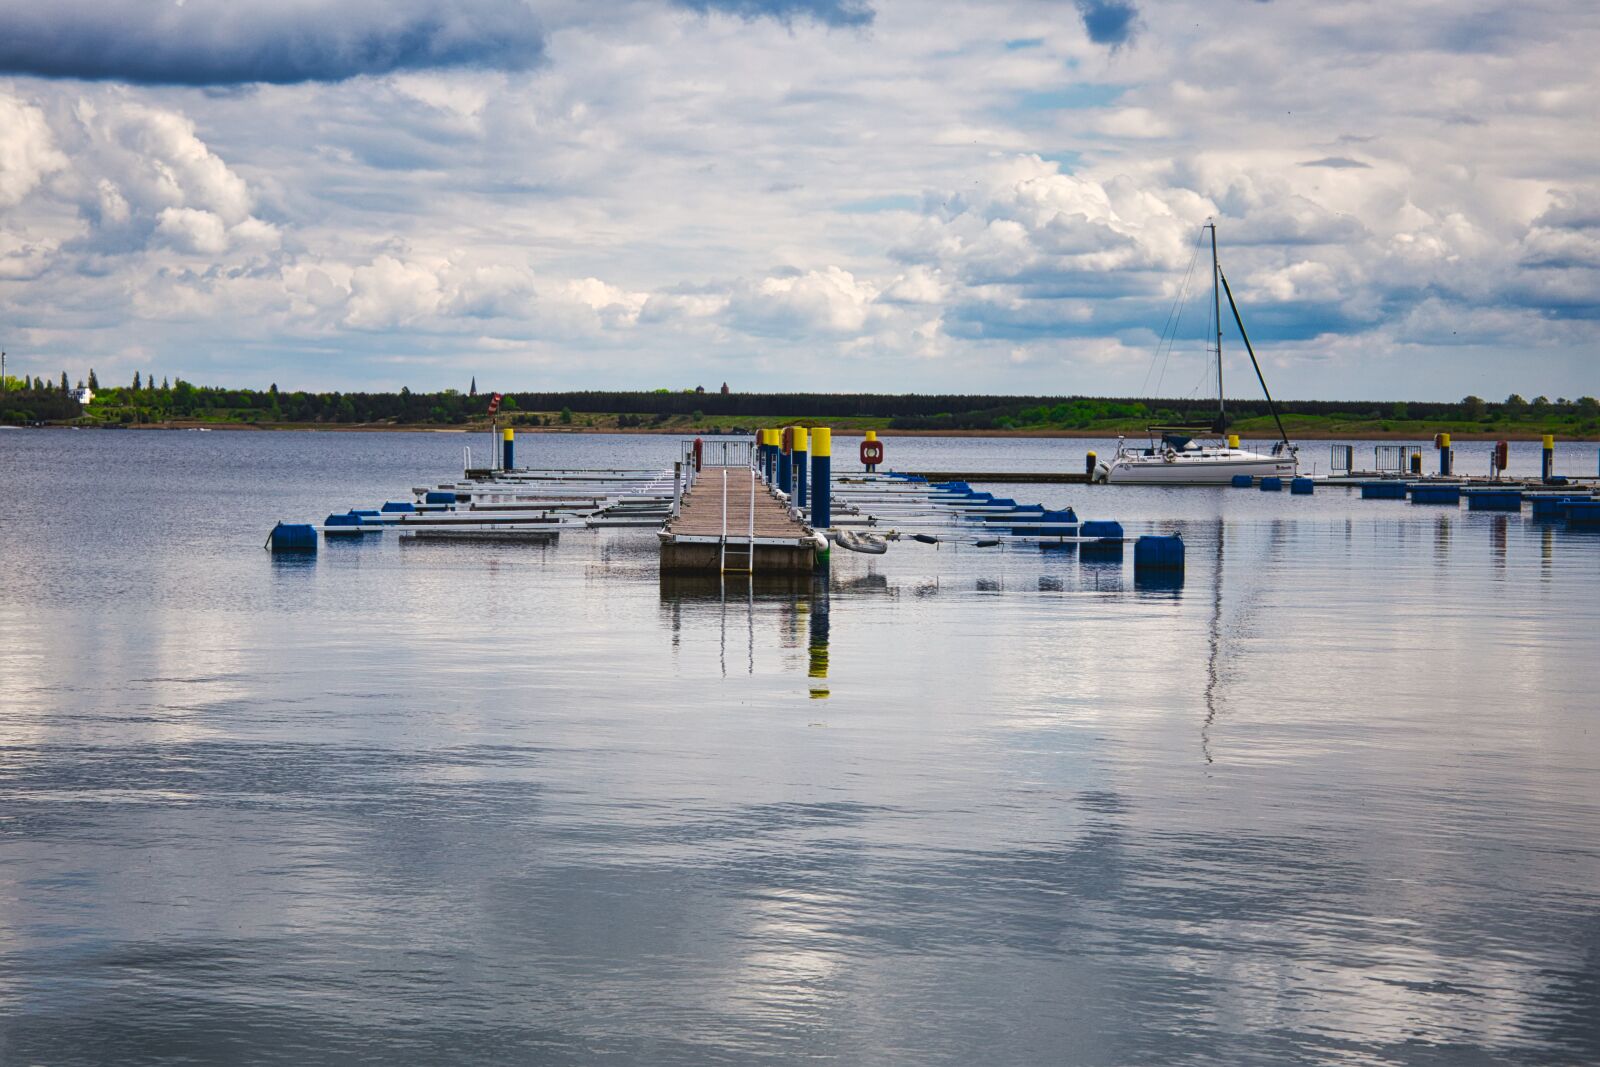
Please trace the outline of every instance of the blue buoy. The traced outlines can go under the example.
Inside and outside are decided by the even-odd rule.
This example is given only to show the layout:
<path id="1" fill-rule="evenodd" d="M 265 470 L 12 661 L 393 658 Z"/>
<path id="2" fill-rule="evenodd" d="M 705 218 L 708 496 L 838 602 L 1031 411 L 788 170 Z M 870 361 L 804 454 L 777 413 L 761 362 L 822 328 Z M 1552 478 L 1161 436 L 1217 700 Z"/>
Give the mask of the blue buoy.
<path id="1" fill-rule="evenodd" d="M 424 503 L 429 504 L 455 504 L 457 501 L 457 494 L 451 491 L 428 491 L 424 497 Z"/>
<path id="2" fill-rule="evenodd" d="M 324 519 L 324 537 L 359 536 L 371 533 L 381 533 L 381 528 L 376 525 L 368 524 L 362 516 L 351 514 L 330 514 Z"/>
<path id="3" fill-rule="evenodd" d="M 1314 492 L 1315 483 L 1310 477 L 1294 477 L 1290 483 L 1290 490 L 1292 495 L 1312 495 Z"/>
<path id="4" fill-rule="evenodd" d="M 273 528 L 268 540 L 269 547 L 272 552 L 306 552 L 315 553 L 317 549 L 317 540 L 315 527 L 309 524 L 288 524 L 280 522 Z"/>
<path id="5" fill-rule="evenodd" d="M 1401 481 L 1378 481 L 1362 483 L 1361 488 L 1361 495 L 1363 499 L 1405 499 L 1407 492 L 1407 484 Z"/>
<path id="6" fill-rule="evenodd" d="M 1142 570 L 1182 571 L 1184 567 L 1184 544 L 1180 536 L 1141 535 L 1135 543 L 1134 564 L 1136 572 Z"/>
<path id="7" fill-rule="evenodd" d="M 1253 484 L 1253 480 L 1251 476 L 1247 474 L 1237 474 L 1232 476 L 1231 483 L 1232 487 L 1241 488 L 1249 488 Z"/>
<path id="8" fill-rule="evenodd" d="M 1120 522 L 1104 520 L 1096 520 L 1083 522 L 1079 532 L 1081 537 L 1090 538 L 1100 538 L 1121 539 L 1124 534 Z"/>
<path id="9" fill-rule="evenodd" d="M 1413 504 L 1432 504 L 1455 505 L 1459 503 L 1461 492 L 1459 486 L 1449 485 L 1414 485 L 1411 491 L 1411 500 Z"/>
<path id="10" fill-rule="evenodd" d="M 1259 490 L 1267 492 L 1278 492 L 1282 490 L 1282 482 L 1281 478 L 1274 476 L 1265 476 L 1260 479 Z"/>
<path id="11" fill-rule="evenodd" d="M 381 511 L 384 513 L 412 513 L 416 510 L 414 505 L 409 502 L 397 502 L 391 501 L 382 505 Z"/>

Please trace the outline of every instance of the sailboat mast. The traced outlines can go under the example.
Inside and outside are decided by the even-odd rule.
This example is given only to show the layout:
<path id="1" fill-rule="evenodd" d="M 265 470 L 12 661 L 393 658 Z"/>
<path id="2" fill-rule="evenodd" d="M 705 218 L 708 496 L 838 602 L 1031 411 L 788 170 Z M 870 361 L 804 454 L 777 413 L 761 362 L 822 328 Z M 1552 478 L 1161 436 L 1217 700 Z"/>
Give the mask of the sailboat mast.
<path id="1" fill-rule="evenodd" d="M 1220 297 L 1218 280 L 1220 276 L 1220 267 L 1218 261 L 1215 227 L 1214 221 L 1207 224 L 1210 231 L 1211 247 L 1213 262 L 1213 312 L 1216 331 L 1216 348 L 1219 414 L 1218 423 L 1218 432 L 1225 432 L 1227 425 L 1222 373 L 1222 321 L 1220 317 Z"/>

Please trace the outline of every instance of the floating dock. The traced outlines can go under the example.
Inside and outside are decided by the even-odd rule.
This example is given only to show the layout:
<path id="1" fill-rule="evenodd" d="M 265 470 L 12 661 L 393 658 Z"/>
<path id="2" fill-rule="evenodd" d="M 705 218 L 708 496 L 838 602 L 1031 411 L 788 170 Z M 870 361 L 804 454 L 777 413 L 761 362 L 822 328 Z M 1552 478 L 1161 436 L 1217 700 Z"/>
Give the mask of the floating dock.
<path id="1" fill-rule="evenodd" d="M 933 471 L 929 472 L 905 472 L 908 476 L 925 480 L 930 483 L 965 482 L 1019 484 L 1092 484 L 1090 474 L 1086 472 L 1013 472 L 980 471 L 960 472 Z"/>
<path id="2" fill-rule="evenodd" d="M 819 548 L 826 549 L 826 543 L 791 509 L 786 498 L 769 487 L 751 466 L 707 466 L 696 472 L 690 486 L 681 496 L 675 513 L 660 530 L 660 567 L 663 572 L 778 574 L 811 574 Z"/>

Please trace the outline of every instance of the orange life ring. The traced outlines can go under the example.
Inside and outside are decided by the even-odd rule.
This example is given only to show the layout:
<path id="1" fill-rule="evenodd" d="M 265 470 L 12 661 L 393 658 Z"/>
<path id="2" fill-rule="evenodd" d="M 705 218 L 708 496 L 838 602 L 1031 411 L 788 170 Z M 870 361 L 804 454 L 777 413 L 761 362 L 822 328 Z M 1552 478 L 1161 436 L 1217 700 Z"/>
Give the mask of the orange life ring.
<path id="1" fill-rule="evenodd" d="M 884 451 L 882 441 L 871 441 L 863 440 L 859 449 L 860 462 L 865 466 L 871 466 L 879 464 L 883 461 Z"/>

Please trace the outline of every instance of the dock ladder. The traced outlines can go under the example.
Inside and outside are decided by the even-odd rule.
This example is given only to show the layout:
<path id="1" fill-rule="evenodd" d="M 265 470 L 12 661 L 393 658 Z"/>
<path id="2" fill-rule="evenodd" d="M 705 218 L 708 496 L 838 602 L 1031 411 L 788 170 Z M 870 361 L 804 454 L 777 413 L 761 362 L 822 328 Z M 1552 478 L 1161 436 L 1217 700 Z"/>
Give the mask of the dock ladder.
<path id="1" fill-rule="evenodd" d="M 736 535 L 731 539 L 728 530 L 728 468 L 724 467 L 722 471 L 722 529 L 720 543 L 720 573 L 742 573 L 753 574 L 755 555 L 755 496 L 756 480 L 752 472 L 749 478 L 748 532 L 741 543 Z"/>

